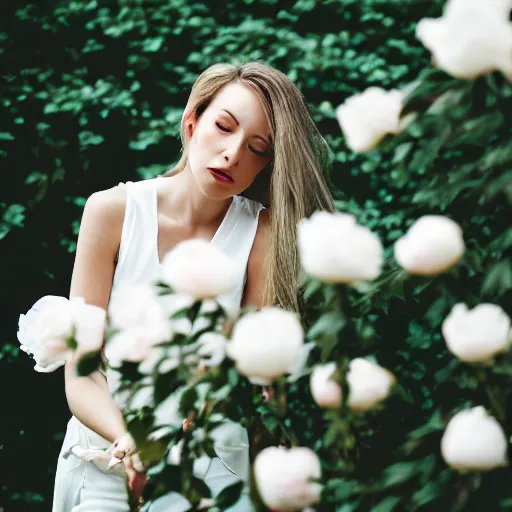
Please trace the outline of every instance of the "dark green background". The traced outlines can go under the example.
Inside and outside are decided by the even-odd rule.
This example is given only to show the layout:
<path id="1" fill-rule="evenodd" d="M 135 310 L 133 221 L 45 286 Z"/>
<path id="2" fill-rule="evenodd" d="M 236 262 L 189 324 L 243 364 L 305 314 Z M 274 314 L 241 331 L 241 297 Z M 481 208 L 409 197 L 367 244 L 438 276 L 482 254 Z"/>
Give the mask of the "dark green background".
<path id="1" fill-rule="evenodd" d="M 433 371 L 422 361 L 434 361 L 437 369 L 451 360 L 439 343 L 439 323 L 453 301 L 477 296 L 484 278 L 488 297 L 501 297 L 509 312 L 512 275 L 509 256 L 511 244 L 507 208 L 512 192 L 507 171 L 479 182 L 469 172 L 450 184 L 446 179 L 454 167 L 480 158 L 486 149 L 510 140 L 510 108 L 495 127 L 489 118 L 476 125 L 485 127 L 467 140 L 458 141 L 459 152 L 441 152 L 440 125 L 425 123 L 410 152 L 354 155 L 345 146 L 333 110 L 349 96 L 372 85 L 389 88 L 402 86 L 416 79 L 421 70 L 429 66 L 429 55 L 414 36 L 415 23 L 423 17 L 441 15 L 442 0 L 262 0 L 191 2 L 183 0 L 28 2 L 13 0 L 0 8 L 0 77 L 1 81 L 0 148 L 0 235 L 2 311 L 0 365 L 0 388 L 2 392 L 0 502 L 6 511 L 50 511 L 56 461 L 69 415 L 65 399 L 62 369 L 52 374 L 35 373 L 30 358 L 19 352 L 16 338 L 17 320 L 41 295 L 68 295 L 80 215 L 89 194 L 125 181 L 151 177 L 169 168 L 179 155 L 179 122 L 191 87 L 198 74 L 214 62 L 264 61 L 287 73 L 302 90 L 316 122 L 335 154 L 332 178 L 340 208 L 355 213 L 364 224 L 379 233 L 390 256 L 392 244 L 420 213 L 447 213 L 460 222 L 472 216 L 470 250 L 458 283 L 452 275 L 431 289 L 418 279 L 395 291 L 396 301 L 385 294 L 367 302 L 364 318 L 381 331 L 380 361 L 400 376 L 419 407 L 408 411 L 409 427 L 420 425 L 432 415 L 435 399 L 425 385 Z M 423 325 L 420 320 L 441 294 L 444 298 Z M 469 109 L 452 122 L 486 113 Z M 503 161 L 493 161 L 497 168 L 511 162 L 505 146 Z M 446 414 L 457 401 L 455 392 L 447 400 Z M 485 190 L 489 201 L 479 206 L 478 196 Z M 479 86 L 467 104 L 478 104 Z M 370 352 L 377 346 L 370 340 L 363 350 Z M 404 342 L 403 358 L 395 345 Z M 404 292 L 410 302 L 403 306 Z"/>

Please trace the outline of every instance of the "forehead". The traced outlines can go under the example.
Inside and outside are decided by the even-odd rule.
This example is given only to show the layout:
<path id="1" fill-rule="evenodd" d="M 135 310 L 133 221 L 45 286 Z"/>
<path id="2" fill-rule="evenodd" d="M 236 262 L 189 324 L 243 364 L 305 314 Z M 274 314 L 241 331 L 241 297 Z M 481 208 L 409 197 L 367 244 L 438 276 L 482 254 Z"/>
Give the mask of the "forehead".
<path id="1" fill-rule="evenodd" d="M 243 128 L 262 132 L 269 135 L 269 128 L 265 113 L 258 96 L 255 92 L 246 86 L 235 82 L 226 85 L 219 91 L 210 104 L 211 109 L 216 113 L 220 111 L 227 110 L 235 116 L 237 120 Z"/>

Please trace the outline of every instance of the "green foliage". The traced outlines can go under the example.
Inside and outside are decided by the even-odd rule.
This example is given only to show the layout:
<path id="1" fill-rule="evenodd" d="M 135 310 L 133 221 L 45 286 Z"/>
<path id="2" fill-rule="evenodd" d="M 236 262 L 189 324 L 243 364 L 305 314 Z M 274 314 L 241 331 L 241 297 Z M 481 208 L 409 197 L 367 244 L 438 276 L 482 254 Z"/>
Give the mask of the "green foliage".
<path id="1" fill-rule="evenodd" d="M 0 237 L 14 267 L 21 253 L 29 253 L 38 264 L 21 285 L 17 273 L 5 288 L 25 291 L 8 305 L 5 339 L 12 340 L 15 322 L 30 298 L 45 295 L 52 284 L 67 292 L 81 209 L 90 193 L 126 181 L 152 177 L 166 170 L 179 156 L 179 124 L 190 88 L 198 74 L 212 63 L 260 59 L 284 71 L 302 89 L 313 116 L 335 155 L 333 178 L 338 208 L 353 214 L 382 238 L 389 262 L 382 276 L 367 289 L 340 290 L 312 282 L 307 286 L 310 309 L 308 338 L 319 343 L 310 353 L 309 365 L 328 359 L 339 361 L 342 370 L 351 357 L 370 355 L 395 374 L 400 385 L 385 407 L 368 415 L 364 421 L 348 413 L 335 418 L 319 410 L 310 397 L 307 374 L 280 390 L 279 399 L 265 404 L 236 372 L 226 370 L 229 382 L 215 391 L 219 403 L 234 389 L 241 400 L 224 412 L 239 420 L 248 407 L 257 412 L 274 441 L 311 447 L 320 454 L 327 483 L 319 511 L 478 510 L 511 509 L 510 476 L 506 469 L 483 475 L 457 475 L 446 467 L 439 454 L 439 440 L 451 413 L 468 405 L 486 405 L 511 436 L 509 377 L 512 373 L 510 354 L 500 356 L 491 368 L 459 364 L 446 350 L 440 331 L 442 321 L 457 301 L 473 306 L 485 301 L 497 303 L 512 315 L 511 143 L 512 87 L 497 73 L 466 83 L 427 67 L 429 56 L 413 35 L 417 20 L 441 13 L 442 0 L 325 0 L 253 0 L 199 3 L 181 0 L 107 3 L 78 0 L 70 2 L 38 3 L 13 2 L 5 7 L 5 31 L 0 33 L 3 84 L 0 159 L 8 185 L 0 199 Z M 357 156 L 346 148 L 333 109 L 351 95 L 375 84 L 388 89 L 415 82 L 405 110 L 420 113 L 401 135 L 386 140 L 379 150 Z M 417 217 L 434 212 L 452 217 L 463 226 L 467 250 L 462 262 L 454 270 L 432 279 L 407 276 L 392 264 L 392 245 Z M 32 480 L 27 480 L 26 470 L 1 486 L 9 510 L 48 510 L 59 443 L 50 444 L 47 430 L 31 430 L 35 446 L 48 446 L 47 471 L 34 465 Z M 43 378 L 24 366 L 14 341 L 3 346 L 0 356 L 7 384 L 22 372 L 40 386 Z M 147 491 L 157 494 L 182 487 L 181 473 L 167 466 Z M 31 443 L 16 442 L 4 451 L 13 458 L 31 459 Z M 35 409 L 15 421 L 12 433 L 18 438 L 39 411 Z M 151 422 L 147 411 L 140 411 L 130 421 L 142 434 Z M 154 462 L 161 456 L 162 443 L 156 443 L 146 451 Z M 225 507 L 240 490 L 230 489 L 222 497 Z M 171 431 L 165 441 L 177 442 L 180 431 Z M 195 399 L 188 394 L 182 404 L 185 411 Z M 67 416 L 62 392 L 59 413 Z M 196 481 L 195 493 L 205 493 Z M 178 375 L 165 376 L 162 385 Z"/>

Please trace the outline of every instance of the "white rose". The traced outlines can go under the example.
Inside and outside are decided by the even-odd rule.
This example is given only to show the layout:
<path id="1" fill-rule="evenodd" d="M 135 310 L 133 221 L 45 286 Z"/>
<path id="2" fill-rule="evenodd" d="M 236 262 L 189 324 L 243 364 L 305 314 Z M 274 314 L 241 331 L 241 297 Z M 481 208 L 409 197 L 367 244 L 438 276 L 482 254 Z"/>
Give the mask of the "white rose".
<path id="1" fill-rule="evenodd" d="M 396 381 L 392 373 L 376 364 L 362 358 L 356 358 L 349 363 L 349 367 L 346 379 L 349 387 L 348 406 L 355 411 L 364 411 L 371 408 L 383 400 L 389 395 L 391 388 Z"/>
<path id="2" fill-rule="evenodd" d="M 509 21 L 509 14 L 511 5 L 508 0 L 453 0 L 447 3 L 443 16 L 436 19 L 425 18 L 420 21 L 416 28 L 416 35 L 426 48 L 432 53 L 436 66 L 455 77 L 469 79 L 498 70 L 504 73 L 508 78 L 512 80 L 512 25 Z"/>
<path id="3" fill-rule="evenodd" d="M 484 407 L 479 406 L 468 410 L 463 410 L 456 414 L 449 422 L 441 440 L 441 453 L 446 463 L 452 467 L 461 471 L 477 471 L 488 470 L 507 465 L 507 439 L 501 426 L 496 419 L 488 415 Z"/>
<path id="4" fill-rule="evenodd" d="M 310 381 L 310 387 L 312 395 L 316 402 L 321 407 L 331 407 L 335 408 L 340 406 L 342 401 L 342 390 L 340 385 L 335 381 L 331 379 L 332 375 L 336 369 L 336 364 L 332 362 L 327 364 L 316 366 L 313 370 Z"/>
<path id="5" fill-rule="evenodd" d="M 102 344 L 106 313 L 102 308 L 86 304 L 83 298 L 79 297 L 70 300 L 64 297 L 56 296 L 44 296 L 36 302 L 26 314 L 20 315 L 19 319 L 18 340 L 20 341 L 21 349 L 33 357 L 36 362 L 35 370 L 41 372 L 51 372 L 65 364 L 73 352 L 73 348 L 70 340 L 73 334 L 79 350 L 86 351 L 99 350 Z"/>
<path id="6" fill-rule="evenodd" d="M 302 265 L 307 273 L 325 282 L 334 283 L 354 283 L 360 281 L 369 281 L 375 279 L 380 274 L 383 263 L 383 249 L 378 237 L 367 228 L 357 224 L 354 216 L 338 212 L 332 213 L 317 211 L 308 219 L 302 219 L 298 225 L 298 247 Z"/>
<path id="7" fill-rule="evenodd" d="M 212 298 L 227 293 L 233 289 L 237 282 L 240 272 L 237 264 L 211 243 L 201 239 L 191 239 L 180 243 L 165 255 L 162 264 L 162 280 L 168 284 L 174 291 L 200 298 Z"/>
<path id="8" fill-rule="evenodd" d="M 455 305 L 442 324 L 442 332 L 448 348 L 456 357 L 465 362 L 481 362 L 490 360 L 496 354 L 507 351 L 512 343 L 511 334 L 511 320 L 501 307 L 493 304 L 481 304 L 470 310 L 463 302 Z"/>
<path id="9" fill-rule="evenodd" d="M 270 508 L 285 512 L 298 511 L 320 501 L 322 485 L 311 480 L 321 478 L 321 466 L 317 456 L 313 451 L 307 448 L 300 447 L 288 449 L 271 447 L 263 450 L 257 455 L 254 464 L 254 472 L 256 484 L 260 495 L 264 503 Z"/>
<path id="10" fill-rule="evenodd" d="M 148 336 L 146 330 L 139 328 L 132 328 L 125 331 L 121 331 L 111 336 L 108 341 L 105 347 L 105 357 L 107 358 L 109 365 L 115 368 L 121 366 L 123 362 L 139 362 L 143 361 L 149 356 L 154 345 L 154 340 Z"/>
<path id="11" fill-rule="evenodd" d="M 239 320 L 233 328 L 231 341 L 226 345 L 226 351 L 229 357 L 235 360 L 239 372 L 248 377 L 251 382 L 262 385 L 268 385 L 273 380 L 289 372 L 300 355 L 304 344 L 304 332 L 296 314 L 276 307 L 268 307 L 256 312 L 248 313 Z"/>
<path id="12" fill-rule="evenodd" d="M 348 147 L 355 152 L 366 152 L 375 148 L 386 134 L 397 134 L 402 128 L 400 117 L 404 93 L 397 90 L 386 91 L 377 87 L 370 87 L 363 92 L 350 97 L 336 109 L 336 115 L 343 132 Z"/>
<path id="13" fill-rule="evenodd" d="M 441 273 L 456 264 L 463 255 L 465 247 L 461 228 L 456 222 L 444 216 L 427 215 L 418 219 L 409 229 L 406 234 L 396 241 L 394 247 L 394 255 L 397 262 L 409 273 L 429 276 Z"/>
<path id="14" fill-rule="evenodd" d="M 165 311 L 163 306 L 167 305 L 170 296 L 158 296 L 154 287 L 149 285 L 143 285 L 127 286 L 117 290 L 111 299 L 109 307 L 109 318 L 111 327 L 124 331 L 133 329 L 144 331 L 148 339 L 148 344 L 154 344 L 166 341 L 172 338 L 172 327 L 169 318 L 169 313 Z"/>

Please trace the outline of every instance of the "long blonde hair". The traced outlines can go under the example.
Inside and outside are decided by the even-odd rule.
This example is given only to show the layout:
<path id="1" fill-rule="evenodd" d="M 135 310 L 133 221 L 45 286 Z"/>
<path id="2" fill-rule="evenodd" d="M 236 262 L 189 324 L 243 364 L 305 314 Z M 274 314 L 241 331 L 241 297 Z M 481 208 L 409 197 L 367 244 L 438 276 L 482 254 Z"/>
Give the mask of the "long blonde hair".
<path id="1" fill-rule="evenodd" d="M 278 304 L 287 310 L 300 311 L 299 300 L 300 264 L 298 252 L 296 231 L 299 220 L 309 216 L 317 209 L 334 211 L 334 203 L 325 176 L 330 159 L 329 148 L 316 127 L 308 111 L 301 93 L 292 81 L 283 73 L 270 66 L 257 62 L 249 62 L 242 65 L 216 64 L 209 67 L 197 79 L 192 88 L 187 108 L 192 110 L 197 120 L 220 90 L 230 82 L 237 82 L 246 86 L 258 95 L 269 124 L 273 143 L 273 157 L 267 168 L 262 171 L 253 185 L 243 194 L 250 197 L 263 183 L 263 196 L 257 198 L 270 207 L 271 217 L 270 246 L 265 264 L 267 272 L 263 299 L 265 304 Z M 177 164 L 163 175 L 170 176 L 177 174 L 185 168 L 188 158 L 188 149 L 182 121 L 181 131 L 182 155 Z"/>

